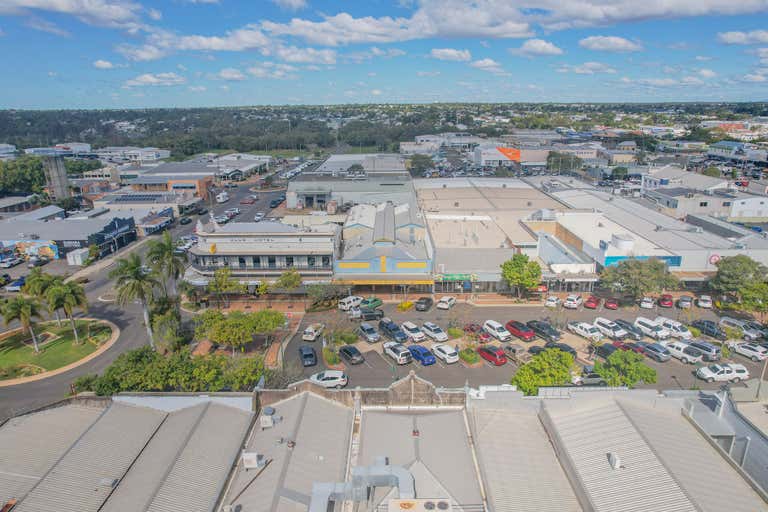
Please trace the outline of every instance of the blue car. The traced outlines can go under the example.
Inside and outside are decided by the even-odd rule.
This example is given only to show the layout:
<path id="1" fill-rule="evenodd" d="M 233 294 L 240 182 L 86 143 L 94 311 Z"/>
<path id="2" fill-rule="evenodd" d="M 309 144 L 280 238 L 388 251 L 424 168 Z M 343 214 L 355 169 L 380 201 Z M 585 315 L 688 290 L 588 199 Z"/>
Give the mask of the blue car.
<path id="1" fill-rule="evenodd" d="M 8 292 L 20 292 L 25 284 L 25 276 L 23 276 L 5 286 L 5 290 Z"/>
<path id="2" fill-rule="evenodd" d="M 427 366 L 435 364 L 436 360 L 435 356 L 429 351 L 426 347 L 418 345 L 413 345 L 408 347 L 409 351 L 411 355 L 414 360 L 420 362 L 422 366 Z"/>

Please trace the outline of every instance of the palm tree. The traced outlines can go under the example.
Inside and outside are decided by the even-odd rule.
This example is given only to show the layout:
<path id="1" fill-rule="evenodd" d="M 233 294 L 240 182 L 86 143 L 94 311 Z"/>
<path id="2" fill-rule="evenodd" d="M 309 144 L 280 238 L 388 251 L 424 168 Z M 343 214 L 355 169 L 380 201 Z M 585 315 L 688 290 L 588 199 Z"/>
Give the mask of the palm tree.
<path id="1" fill-rule="evenodd" d="M 169 232 L 165 231 L 161 239 L 151 241 L 147 254 L 147 260 L 152 268 L 159 274 L 170 282 L 171 295 L 176 296 L 176 282 L 179 278 L 184 270 L 184 261 L 179 255 L 175 253 L 176 247 Z"/>
<path id="2" fill-rule="evenodd" d="M 140 257 L 136 254 L 131 254 L 124 258 L 118 259 L 115 267 L 108 276 L 116 280 L 117 298 L 118 303 L 123 306 L 132 301 L 138 300 L 141 305 L 150 345 L 154 351 L 155 347 L 154 340 L 150 319 L 149 306 L 154 294 L 154 288 L 160 284 L 155 276 L 144 266 Z"/>
<path id="3" fill-rule="evenodd" d="M 35 352 L 39 354 L 39 348 L 37 338 L 33 326 L 33 319 L 40 318 L 40 304 L 36 299 L 20 296 L 7 301 L 3 306 L 2 313 L 4 320 L 6 326 L 15 320 L 19 320 L 22 328 L 29 331 L 31 335 Z"/>
<path id="4" fill-rule="evenodd" d="M 59 276 L 54 276 L 43 271 L 39 268 L 34 268 L 29 274 L 26 279 L 24 291 L 40 300 L 45 300 L 49 311 L 55 314 L 57 325 L 61 326 L 61 319 L 59 313 L 59 307 L 54 307 L 46 298 L 46 291 L 53 286 L 63 282 L 63 278 Z"/>
<path id="5" fill-rule="evenodd" d="M 45 293 L 45 299 L 49 307 L 57 309 L 62 308 L 70 321 L 73 333 L 75 339 L 75 343 L 79 344 L 79 338 L 73 314 L 75 309 L 79 308 L 87 312 L 88 303 L 83 286 L 74 282 L 55 282 L 52 286 L 47 289 Z"/>

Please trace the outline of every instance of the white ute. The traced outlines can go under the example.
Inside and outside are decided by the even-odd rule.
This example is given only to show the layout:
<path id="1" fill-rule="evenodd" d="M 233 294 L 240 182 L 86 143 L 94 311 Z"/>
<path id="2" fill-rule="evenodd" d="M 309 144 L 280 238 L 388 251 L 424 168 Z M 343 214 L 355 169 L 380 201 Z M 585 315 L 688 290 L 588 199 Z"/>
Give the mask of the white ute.
<path id="1" fill-rule="evenodd" d="M 302 341 L 308 341 L 313 342 L 317 340 L 317 339 L 323 331 L 325 326 L 321 323 L 315 323 L 306 327 L 302 335 Z"/>
<path id="2" fill-rule="evenodd" d="M 593 325 L 586 322 L 580 322 L 576 321 L 567 323 L 567 328 L 569 331 L 582 337 L 596 342 L 602 340 L 603 336 L 599 329 Z"/>

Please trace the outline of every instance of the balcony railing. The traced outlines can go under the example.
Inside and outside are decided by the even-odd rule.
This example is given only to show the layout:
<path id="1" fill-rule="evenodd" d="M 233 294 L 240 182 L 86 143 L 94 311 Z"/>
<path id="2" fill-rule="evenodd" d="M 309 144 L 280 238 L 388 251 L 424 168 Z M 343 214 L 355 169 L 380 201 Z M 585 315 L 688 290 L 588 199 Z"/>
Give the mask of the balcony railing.
<path id="1" fill-rule="evenodd" d="M 192 263 L 192 267 L 199 271 L 215 271 L 224 268 L 228 268 L 232 271 L 251 271 L 258 272 L 283 271 L 293 269 L 300 271 L 333 271 L 333 266 L 329 264 L 325 266 L 321 265 L 310 266 L 308 265 L 294 265 L 290 266 L 284 265 L 264 266 L 254 267 L 256 266 L 238 265 L 201 265 Z"/>

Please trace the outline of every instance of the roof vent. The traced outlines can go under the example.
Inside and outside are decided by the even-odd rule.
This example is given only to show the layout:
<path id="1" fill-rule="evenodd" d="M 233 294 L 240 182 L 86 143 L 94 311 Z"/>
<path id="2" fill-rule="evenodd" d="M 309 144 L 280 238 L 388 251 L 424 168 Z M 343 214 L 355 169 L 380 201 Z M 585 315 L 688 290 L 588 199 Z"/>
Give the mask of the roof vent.
<path id="1" fill-rule="evenodd" d="M 101 478 L 99 481 L 99 486 L 102 487 L 114 488 L 117 486 L 118 480 L 114 478 L 111 478 L 107 477 L 105 478 Z"/>
<path id="2" fill-rule="evenodd" d="M 613 452 L 609 452 L 607 455 L 608 461 L 611 466 L 612 469 L 617 470 L 621 469 L 624 467 L 621 463 L 621 461 L 618 455 Z"/>
<path id="3" fill-rule="evenodd" d="M 247 470 L 252 469 L 258 469 L 264 467 L 266 464 L 267 459 L 263 454 L 259 454 L 255 452 L 249 452 L 243 451 L 241 457 L 243 465 L 243 468 Z"/>

